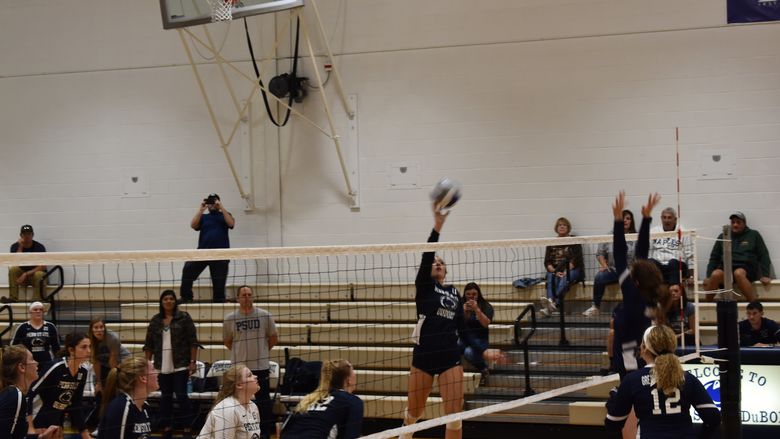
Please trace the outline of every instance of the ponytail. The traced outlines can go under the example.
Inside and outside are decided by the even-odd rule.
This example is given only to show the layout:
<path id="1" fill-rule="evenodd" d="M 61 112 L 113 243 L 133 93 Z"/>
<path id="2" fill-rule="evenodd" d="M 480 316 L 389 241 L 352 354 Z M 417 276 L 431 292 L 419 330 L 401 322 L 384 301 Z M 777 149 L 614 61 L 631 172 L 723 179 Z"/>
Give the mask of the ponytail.
<path id="1" fill-rule="evenodd" d="M 112 368 L 107 377 L 105 386 L 104 386 L 101 399 L 100 416 L 102 418 L 106 407 L 109 402 L 116 397 L 119 390 L 123 391 L 131 395 L 134 386 L 138 378 L 147 375 L 149 362 L 143 357 L 129 357 L 122 361 L 117 368 Z"/>
<path id="2" fill-rule="evenodd" d="M 667 326 L 663 325 L 652 326 L 645 331 L 643 339 L 643 344 L 646 350 L 655 356 L 655 365 L 652 372 L 657 388 L 662 390 L 665 395 L 669 396 L 673 394 L 675 390 L 681 388 L 685 382 L 685 373 L 678 358 L 674 353 L 676 346 L 676 337 L 674 331 Z"/>
<path id="3" fill-rule="evenodd" d="M 323 361 L 318 388 L 304 397 L 295 408 L 295 413 L 301 413 L 307 411 L 311 405 L 327 397 L 331 391 L 344 388 L 344 384 L 351 374 L 353 369 L 352 365 L 347 361 L 342 359 Z"/>

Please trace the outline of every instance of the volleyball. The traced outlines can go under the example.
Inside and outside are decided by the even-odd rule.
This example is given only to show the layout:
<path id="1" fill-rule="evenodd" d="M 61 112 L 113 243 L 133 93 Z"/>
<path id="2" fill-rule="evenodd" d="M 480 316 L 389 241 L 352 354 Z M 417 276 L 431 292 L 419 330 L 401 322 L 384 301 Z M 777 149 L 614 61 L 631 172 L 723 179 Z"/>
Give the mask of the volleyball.
<path id="1" fill-rule="evenodd" d="M 457 203 L 461 196 L 460 183 L 453 179 L 448 177 L 444 177 L 433 188 L 430 194 L 431 200 L 434 201 L 437 210 L 446 209 L 450 209 Z"/>

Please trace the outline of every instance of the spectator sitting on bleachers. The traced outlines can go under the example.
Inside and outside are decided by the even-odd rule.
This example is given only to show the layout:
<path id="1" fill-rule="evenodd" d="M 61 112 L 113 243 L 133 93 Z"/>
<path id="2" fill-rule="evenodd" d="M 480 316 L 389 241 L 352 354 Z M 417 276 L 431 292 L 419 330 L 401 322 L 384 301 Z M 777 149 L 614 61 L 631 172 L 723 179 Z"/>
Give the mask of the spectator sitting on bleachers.
<path id="1" fill-rule="evenodd" d="M 547 272 L 546 279 L 546 296 L 542 297 L 542 306 L 540 313 L 543 317 L 547 317 L 556 311 L 564 294 L 572 284 L 584 280 L 584 265 L 582 248 L 581 244 L 570 244 L 564 245 L 546 246 L 544 264 Z M 569 237 L 572 227 L 570 222 L 565 216 L 556 220 L 554 229 L 558 237 Z"/>
<path id="2" fill-rule="evenodd" d="M 683 334 L 685 344 L 688 345 L 692 344 L 695 324 L 696 324 L 695 305 L 688 300 L 683 283 L 669 286 L 670 301 L 666 308 L 666 322 L 674 331 L 679 338 Z"/>
<path id="3" fill-rule="evenodd" d="M 463 315 L 463 329 L 459 331 L 458 345 L 467 361 L 481 372 L 482 376 L 481 383 L 485 382 L 489 373 L 487 365 L 483 357 L 484 352 L 489 348 L 489 326 L 494 316 L 494 309 L 484 297 L 478 284 L 470 281 L 464 288 L 464 294 L 462 299 Z"/>
<path id="4" fill-rule="evenodd" d="M 31 285 L 34 293 L 33 300 L 43 300 L 41 288 L 41 281 L 45 274 L 46 266 L 41 265 L 37 266 L 11 266 L 9 269 L 9 297 L 4 297 L 0 298 L 3 303 L 9 303 L 18 301 L 18 290 L 20 286 L 23 287 Z M 46 252 L 45 246 L 33 239 L 34 235 L 33 229 L 31 225 L 22 225 L 20 233 L 20 238 L 10 246 L 10 253 Z"/>
<path id="5" fill-rule="evenodd" d="M 692 245 L 689 237 L 683 237 L 682 242 L 676 236 L 656 239 L 651 240 L 650 256 L 650 260 L 656 264 L 660 270 L 667 285 L 681 284 L 680 273 L 684 279 L 688 277 L 689 264 L 692 258 Z M 661 219 L 662 225 L 654 227 L 651 233 L 676 231 L 682 228 L 678 223 L 677 213 L 673 207 L 666 207 L 661 214 Z M 678 259 L 682 256 L 682 260 Z"/>
<path id="6" fill-rule="evenodd" d="M 743 347 L 771 347 L 776 345 L 780 340 L 780 326 L 773 320 L 763 317 L 763 305 L 757 301 L 752 301 L 747 306 L 747 319 L 739 322 L 740 344 Z"/>
<path id="7" fill-rule="evenodd" d="M 732 250 L 732 266 L 734 279 L 741 293 L 746 297 L 747 301 L 752 302 L 757 299 L 752 283 L 758 279 L 764 285 L 770 284 L 771 263 L 768 250 L 760 233 L 746 226 L 746 216 L 741 212 L 737 211 L 730 215 Z M 716 290 L 723 284 L 724 277 L 723 266 L 723 233 L 718 236 L 712 250 L 707 268 L 707 277 L 704 282 L 705 290 Z"/>
<path id="8" fill-rule="evenodd" d="M 595 316 L 599 314 L 601 302 L 607 285 L 618 283 L 619 275 L 615 269 L 614 257 L 612 247 L 614 246 L 609 242 L 599 244 L 597 251 L 598 271 L 594 277 L 593 292 L 593 305 L 582 314 L 587 317 Z M 625 234 L 636 233 L 634 217 L 633 213 L 629 210 L 622 210 L 624 230 Z M 627 257 L 629 266 L 634 260 L 634 249 L 635 241 L 626 241 L 627 249 Z"/>
<path id="9" fill-rule="evenodd" d="M 201 439 L 234 438 L 259 438 L 261 430 L 261 418 L 257 406 L 251 400 L 260 390 L 258 379 L 247 366 L 240 364 L 235 364 L 222 375 L 222 385 L 200 433 L 196 438 Z"/>

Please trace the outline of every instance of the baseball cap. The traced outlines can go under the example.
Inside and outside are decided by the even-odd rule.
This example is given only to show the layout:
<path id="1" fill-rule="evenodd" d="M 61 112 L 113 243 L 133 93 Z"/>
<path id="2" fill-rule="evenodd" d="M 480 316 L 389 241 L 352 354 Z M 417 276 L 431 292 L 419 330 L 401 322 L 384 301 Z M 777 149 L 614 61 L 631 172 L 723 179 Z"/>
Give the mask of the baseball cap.
<path id="1" fill-rule="evenodd" d="M 735 211 L 730 215 L 729 219 L 732 219 L 737 218 L 743 221 L 744 222 L 746 222 L 746 219 L 745 214 L 739 211 Z"/>
<path id="2" fill-rule="evenodd" d="M 21 227 L 21 232 L 19 233 L 35 233 L 33 232 L 33 228 L 31 225 L 27 224 Z"/>

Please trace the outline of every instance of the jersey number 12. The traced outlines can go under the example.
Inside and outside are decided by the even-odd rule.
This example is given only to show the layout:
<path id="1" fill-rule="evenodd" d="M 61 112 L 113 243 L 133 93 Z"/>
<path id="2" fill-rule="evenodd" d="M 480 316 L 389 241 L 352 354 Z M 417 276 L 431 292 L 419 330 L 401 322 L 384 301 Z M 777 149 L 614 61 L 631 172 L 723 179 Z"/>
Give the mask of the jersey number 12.
<path id="1" fill-rule="evenodd" d="M 666 396 L 665 403 L 665 410 L 662 410 L 660 406 L 658 390 L 657 388 L 653 388 L 651 392 L 653 399 L 654 407 L 652 413 L 653 415 L 672 414 L 676 414 L 681 413 L 681 406 L 678 404 L 681 398 L 679 389 L 674 389 L 674 394 L 671 396 Z"/>

